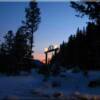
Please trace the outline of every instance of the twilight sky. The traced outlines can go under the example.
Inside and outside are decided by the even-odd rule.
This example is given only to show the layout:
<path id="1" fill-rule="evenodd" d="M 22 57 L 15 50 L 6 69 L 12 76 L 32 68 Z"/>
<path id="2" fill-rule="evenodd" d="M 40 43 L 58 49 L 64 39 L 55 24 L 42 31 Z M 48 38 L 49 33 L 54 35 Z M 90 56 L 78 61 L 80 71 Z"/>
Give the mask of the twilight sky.
<path id="1" fill-rule="evenodd" d="M 75 16 L 77 14 L 74 9 L 71 8 L 69 2 L 39 2 L 39 6 L 41 13 L 41 22 L 38 29 L 34 34 L 34 46 L 35 44 L 34 51 L 34 55 L 36 59 L 44 60 L 44 48 L 49 46 L 50 45 L 59 45 L 63 41 L 67 41 L 69 36 L 72 34 L 76 34 L 75 33 L 78 27 L 82 29 L 84 25 L 85 27 L 86 25 L 87 19 L 86 17 L 82 18 L 82 19 Z M 14 32 L 22 25 L 21 22 L 25 17 L 25 7 L 27 7 L 28 3 L 29 2 L 0 2 L 0 40 L 2 40 L 3 34 L 4 34 L 9 30 L 13 30 Z"/>

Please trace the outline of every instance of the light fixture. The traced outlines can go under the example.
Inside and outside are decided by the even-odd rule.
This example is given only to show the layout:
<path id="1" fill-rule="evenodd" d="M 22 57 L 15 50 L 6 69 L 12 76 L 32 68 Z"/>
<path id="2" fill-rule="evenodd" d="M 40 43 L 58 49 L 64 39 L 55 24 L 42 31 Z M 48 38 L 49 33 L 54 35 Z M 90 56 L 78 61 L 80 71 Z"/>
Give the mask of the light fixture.
<path id="1" fill-rule="evenodd" d="M 44 51 L 47 52 L 48 50 L 48 48 L 44 48 Z"/>
<path id="2" fill-rule="evenodd" d="M 58 45 L 54 45 L 54 49 L 57 49 L 58 47 Z"/>

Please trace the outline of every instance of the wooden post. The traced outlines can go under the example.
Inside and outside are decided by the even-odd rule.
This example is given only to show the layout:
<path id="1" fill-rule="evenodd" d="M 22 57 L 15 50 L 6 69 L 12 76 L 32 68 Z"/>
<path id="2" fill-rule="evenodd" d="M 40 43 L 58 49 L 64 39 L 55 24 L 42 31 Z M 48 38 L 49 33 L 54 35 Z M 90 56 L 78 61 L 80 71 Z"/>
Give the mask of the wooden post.
<path id="1" fill-rule="evenodd" d="M 54 50 L 56 56 L 57 52 L 58 48 L 57 48 L 55 49 Z"/>
<path id="2" fill-rule="evenodd" d="M 46 51 L 45 54 L 45 63 L 48 64 L 48 56 Z"/>

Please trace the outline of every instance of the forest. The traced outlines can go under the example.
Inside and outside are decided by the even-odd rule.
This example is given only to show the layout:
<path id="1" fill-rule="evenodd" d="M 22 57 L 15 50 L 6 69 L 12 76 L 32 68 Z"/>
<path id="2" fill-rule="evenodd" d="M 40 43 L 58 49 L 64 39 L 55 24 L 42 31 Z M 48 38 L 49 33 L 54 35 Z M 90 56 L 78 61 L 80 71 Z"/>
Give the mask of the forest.
<path id="1" fill-rule="evenodd" d="M 30 71 L 31 68 L 32 70 L 33 64 L 33 49 L 32 51 L 33 45 L 33 33 L 37 30 L 38 26 L 38 25 L 40 22 L 40 9 L 38 7 L 36 2 L 30 2 L 29 5 L 29 7 L 25 8 L 25 20 L 22 20 L 22 26 L 21 26 L 18 28 L 16 33 L 15 33 L 11 30 L 10 30 L 6 33 L 1 33 L 4 34 L 4 39 L 3 43 L 1 40 L 0 49 L 0 72 L 5 73 L 11 74 L 12 72 L 12 74 L 17 73 L 22 70 L 29 71 Z"/>
<path id="2" fill-rule="evenodd" d="M 87 22 L 87 26 L 82 29 L 77 28 L 77 30 L 76 34 L 70 36 L 67 42 L 65 41 L 60 45 L 60 49 L 58 53 L 52 57 L 52 58 L 49 65 L 44 65 L 43 69 L 45 72 L 45 66 L 51 66 L 51 68 L 50 68 L 51 70 L 53 65 L 57 66 L 55 67 L 56 71 L 61 66 L 67 69 L 69 69 L 73 68 L 85 71 L 92 70 L 99 70 L 100 68 L 100 29 L 99 31 L 100 25 L 100 3 L 98 2 L 72 2 L 71 1 L 70 6 L 78 12 L 77 17 L 82 17 L 86 16 L 89 18 L 89 22 Z M 4 40 L 0 45 L 0 65 L 4 67 L 0 67 L 0 72 L 5 73 L 17 73 L 21 70 L 24 70 L 29 71 L 34 67 L 33 58 L 33 49 L 34 47 L 33 42 L 34 44 L 33 34 L 38 28 L 39 24 L 41 21 L 41 15 L 40 10 L 36 2 L 30 2 L 28 7 L 25 10 L 25 20 L 22 21 L 22 26 L 21 26 L 18 28 L 16 33 L 12 33 L 14 32 L 11 30 L 8 31 L 4 36 Z M 46 68 L 47 69 L 50 67 Z"/>
<path id="3" fill-rule="evenodd" d="M 41 10 L 42 12 L 44 7 L 44 13 L 46 9 L 47 11 L 46 16 L 47 14 L 50 18 L 50 19 L 49 23 L 43 24 L 46 25 L 44 31 L 43 29 L 44 34 L 45 34 L 46 26 L 50 24 L 51 24 L 51 20 L 53 17 L 48 14 L 52 15 L 55 13 L 55 18 L 58 18 L 57 21 L 60 20 L 64 23 L 65 20 L 64 20 L 59 17 L 56 14 L 60 12 L 52 12 L 50 8 L 48 11 L 48 7 L 52 7 L 55 9 L 56 8 L 67 6 L 62 10 L 69 7 L 65 2 L 61 4 L 57 2 L 57 3 L 53 2 L 53 3 L 49 2 L 47 6 L 47 3 L 41 3 L 41 6 L 42 10 L 38 7 L 38 2 L 34 1 L 30 1 L 25 9 L 24 15 L 25 14 L 24 20 L 21 21 L 21 26 L 19 26 L 16 32 L 11 31 L 14 29 L 8 31 L 7 33 L 0 33 L 4 36 L 0 42 L 0 100 L 56 100 L 100 100 L 100 2 L 90 2 L 86 1 L 82 2 L 76 2 L 74 1 L 69 3 L 71 8 L 75 10 L 76 16 L 82 19 L 85 15 L 88 19 L 87 25 L 80 29 L 81 23 L 80 23 L 79 27 L 75 28 L 77 31 L 69 36 L 67 40 L 60 43 L 60 47 L 58 49 L 57 45 L 55 49 L 53 45 L 48 46 L 50 48 L 46 48 L 45 55 L 45 63 L 35 59 L 34 58 L 35 52 L 34 54 L 35 38 L 34 34 L 39 28 L 39 26 L 42 21 L 43 16 Z M 47 54 L 49 51 L 54 51 L 54 53 L 52 52 L 52 56 L 50 60 L 48 59 Z M 52 38 L 56 39 L 54 32 L 52 37 L 49 37 L 50 39 Z M 45 39 L 47 43 L 48 41 L 48 36 L 46 35 L 47 37 L 42 38 Z M 55 23 L 59 24 L 61 23 L 55 21 L 55 19 L 54 19 Z M 57 30 L 56 24 L 55 25 L 54 29 Z M 67 33 L 68 29 L 66 26 L 66 31 Z M 41 46 L 41 44 L 39 40 L 39 46 Z M 61 29 L 59 28 L 58 32 Z M 68 13 L 66 9 L 66 13 Z M 46 20 L 44 17 L 44 21 Z M 70 20 L 68 19 L 66 18 L 66 20 Z M 5 9 L 7 10 L 6 6 Z M 48 28 L 52 29 L 51 27 Z M 40 31 L 42 34 L 43 35 L 43 33 Z M 4 29 L 6 29 L 5 26 Z M 45 44 L 45 42 L 42 43 Z M 77 24 L 76 22 L 75 25 Z M 59 38 L 58 36 L 57 39 Z"/>
<path id="4" fill-rule="evenodd" d="M 89 22 L 87 22 L 87 26 L 82 29 L 77 28 L 77 31 L 75 35 L 70 35 L 70 36 L 67 42 L 64 41 L 60 46 L 60 52 L 59 50 L 58 54 L 54 55 L 51 61 L 51 63 L 56 63 L 60 65 L 61 66 L 63 66 L 68 69 L 73 68 L 80 69 L 84 71 L 93 70 L 100 70 L 100 3 L 94 2 L 81 2 L 75 3 L 77 2 L 71 2 L 71 7 L 75 9 L 78 13 L 77 17 L 81 17 L 88 16 L 89 20 Z"/>

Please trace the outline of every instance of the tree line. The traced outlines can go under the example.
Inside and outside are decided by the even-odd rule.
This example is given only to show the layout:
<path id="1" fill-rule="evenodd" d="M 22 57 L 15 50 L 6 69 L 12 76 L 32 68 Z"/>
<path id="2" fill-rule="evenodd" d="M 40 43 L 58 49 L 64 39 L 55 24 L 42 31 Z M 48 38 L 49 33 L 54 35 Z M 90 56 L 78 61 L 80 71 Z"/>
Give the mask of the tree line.
<path id="1" fill-rule="evenodd" d="M 22 70 L 24 70 L 28 71 L 32 68 L 33 64 L 32 61 L 33 61 L 32 59 L 33 55 L 32 57 L 33 49 L 32 51 L 33 45 L 33 34 L 37 29 L 40 22 L 40 9 L 39 9 L 37 4 L 34 0 L 32 3 L 32 1 L 28 4 L 30 5 L 26 8 L 25 9 L 25 20 L 22 21 L 22 25 L 16 30 L 18 31 L 14 33 L 12 30 L 9 30 L 4 36 L 4 40 L 5 41 L 1 42 L 0 47 L 0 72 L 5 73 L 17 73 Z"/>
<path id="2" fill-rule="evenodd" d="M 83 29 L 79 29 L 78 27 L 76 34 L 74 35 L 70 35 L 68 42 L 63 42 L 60 46 L 60 51 L 55 55 L 53 57 L 51 61 L 51 64 L 55 63 L 56 64 L 60 64 L 58 65 L 63 66 L 67 68 L 75 68 L 77 67 L 82 70 L 86 70 L 99 69 L 100 71 L 100 2 L 71 2 L 71 7 L 75 9 L 78 13 L 79 12 L 77 16 L 82 17 L 85 15 L 87 15 L 89 19 L 89 22 L 88 22 L 86 27 L 83 27 Z"/>

